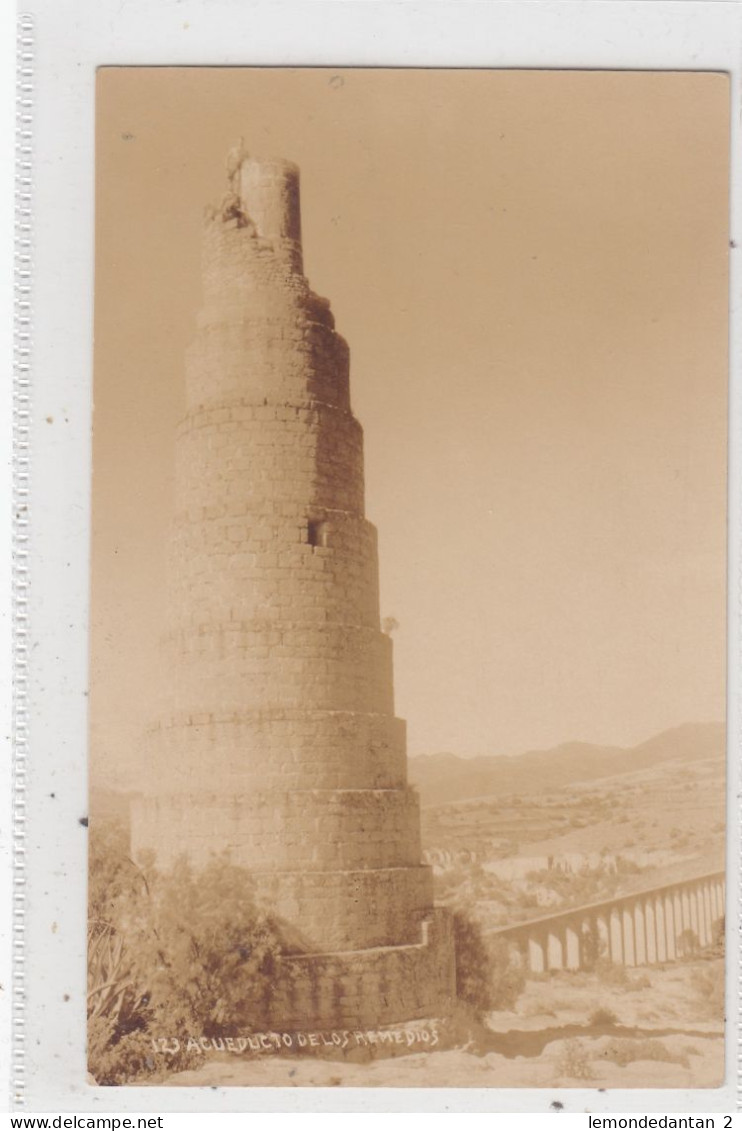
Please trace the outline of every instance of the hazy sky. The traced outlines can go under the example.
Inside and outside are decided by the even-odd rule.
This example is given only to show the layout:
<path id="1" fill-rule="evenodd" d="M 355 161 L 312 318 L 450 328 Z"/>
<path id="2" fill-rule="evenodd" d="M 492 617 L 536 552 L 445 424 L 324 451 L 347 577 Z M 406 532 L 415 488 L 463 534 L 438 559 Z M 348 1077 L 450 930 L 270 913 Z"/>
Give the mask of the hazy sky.
<path id="1" fill-rule="evenodd" d="M 724 75 L 562 72 L 132 68 L 99 72 L 91 712 L 97 765 L 134 763 L 163 673 L 157 650 L 164 604 L 167 525 L 172 504 L 173 427 L 182 408 L 183 354 L 200 304 L 200 240 L 203 206 L 224 194 L 224 155 L 241 134 L 252 154 L 288 157 L 301 165 L 305 268 L 314 290 L 330 298 L 339 330 L 351 344 L 351 401 L 366 434 L 367 516 L 379 527 L 382 615 L 394 615 L 396 712 L 408 720 L 410 752 L 509 753 L 575 739 L 630 745 L 681 721 L 724 718 L 727 329 L 728 84 Z"/>

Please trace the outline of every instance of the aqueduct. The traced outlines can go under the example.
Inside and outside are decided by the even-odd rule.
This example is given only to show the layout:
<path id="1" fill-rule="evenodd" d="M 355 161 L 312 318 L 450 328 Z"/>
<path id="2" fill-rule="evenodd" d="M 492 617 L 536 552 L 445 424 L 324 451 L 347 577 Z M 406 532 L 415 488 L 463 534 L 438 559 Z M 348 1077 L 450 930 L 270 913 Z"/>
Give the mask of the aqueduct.
<path id="1" fill-rule="evenodd" d="M 514 926 L 494 930 L 489 936 L 504 940 L 517 951 L 523 964 L 534 973 L 563 969 L 579 969 L 602 957 L 614 964 L 629 966 L 651 965 L 682 958 L 712 943 L 718 923 L 724 919 L 725 895 L 725 872 L 718 871 L 651 889 L 618 896 L 606 901 L 582 906 Z"/>

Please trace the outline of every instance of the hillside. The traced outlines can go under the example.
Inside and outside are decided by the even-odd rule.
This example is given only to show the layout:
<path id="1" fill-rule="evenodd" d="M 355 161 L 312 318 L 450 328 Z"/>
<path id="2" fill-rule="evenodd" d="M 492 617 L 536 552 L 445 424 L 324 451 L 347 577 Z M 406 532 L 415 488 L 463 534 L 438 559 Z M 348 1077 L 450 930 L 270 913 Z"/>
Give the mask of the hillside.
<path id="1" fill-rule="evenodd" d="M 419 790 L 423 808 L 473 798 L 541 794 L 562 788 L 573 783 L 594 781 L 599 779 L 653 768 L 666 761 L 694 761 L 709 758 L 723 759 L 725 750 L 725 727 L 723 723 L 688 723 L 661 733 L 633 748 L 606 746 L 580 742 L 567 743 L 547 750 L 536 750 L 513 756 L 496 756 L 467 759 L 451 754 L 422 755 L 409 760 L 409 779 Z"/>

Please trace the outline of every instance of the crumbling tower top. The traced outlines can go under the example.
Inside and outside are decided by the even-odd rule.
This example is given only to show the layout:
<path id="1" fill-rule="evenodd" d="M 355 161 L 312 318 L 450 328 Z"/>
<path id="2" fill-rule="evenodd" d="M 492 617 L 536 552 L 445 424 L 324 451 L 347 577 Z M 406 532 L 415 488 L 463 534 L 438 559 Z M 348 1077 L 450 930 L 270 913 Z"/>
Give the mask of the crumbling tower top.
<path id="1" fill-rule="evenodd" d="M 246 213 L 257 229 L 258 235 L 273 242 L 275 254 L 283 254 L 294 261 L 297 269 L 301 271 L 301 232 L 299 174 L 299 168 L 289 161 L 278 159 L 257 159 L 249 158 L 241 164 L 239 180 L 239 195 Z"/>
<path id="2" fill-rule="evenodd" d="M 226 163 L 228 191 L 221 208 L 223 218 L 235 218 L 244 226 L 250 226 L 256 235 L 272 244 L 274 255 L 283 260 L 296 272 L 302 273 L 301 223 L 300 210 L 300 175 L 298 166 L 284 159 L 265 157 L 251 157 L 244 148 L 243 138 L 228 152 Z"/>

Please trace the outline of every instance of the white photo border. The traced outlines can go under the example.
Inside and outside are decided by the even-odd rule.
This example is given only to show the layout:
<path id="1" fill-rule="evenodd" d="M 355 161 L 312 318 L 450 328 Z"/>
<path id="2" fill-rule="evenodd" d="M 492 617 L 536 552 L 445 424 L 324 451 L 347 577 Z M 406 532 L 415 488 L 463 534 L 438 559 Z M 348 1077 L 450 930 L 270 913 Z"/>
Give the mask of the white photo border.
<path id="1" fill-rule="evenodd" d="M 742 338 L 739 327 L 742 241 L 741 137 L 742 9 L 739 0 L 657 0 L 261 0 L 28 0 L 19 4 L 19 18 L 33 17 L 33 328 L 29 572 L 28 750 L 24 866 L 16 875 L 25 889 L 25 994 L 23 1026 L 15 1025 L 16 1052 L 24 1029 L 23 1083 L 16 1073 L 16 1106 L 31 1112 L 220 1112 L 547 1112 L 555 1099 L 569 1112 L 729 1112 L 739 1108 L 740 949 L 738 935 L 740 899 L 740 613 Z M 81 819 L 88 813 L 87 718 L 93 309 L 95 74 L 100 66 L 351 66 L 722 71 L 731 77 L 731 301 L 728 679 L 727 1079 L 722 1089 L 644 1090 L 453 1088 L 430 1089 L 97 1087 L 86 1084 L 85 980 L 87 834 Z M 48 416 L 65 420 L 64 428 L 47 428 Z"/>

